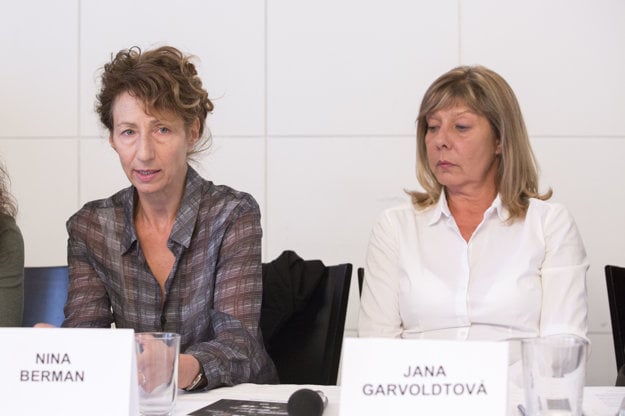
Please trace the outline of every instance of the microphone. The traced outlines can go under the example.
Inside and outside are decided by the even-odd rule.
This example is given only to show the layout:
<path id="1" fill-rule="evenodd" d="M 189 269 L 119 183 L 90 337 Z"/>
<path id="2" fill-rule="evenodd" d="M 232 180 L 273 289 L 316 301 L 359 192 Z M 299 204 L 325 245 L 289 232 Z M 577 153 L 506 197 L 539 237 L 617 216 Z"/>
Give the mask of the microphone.
<path id="1" fill-rule="evenodd" d="M 308 389 L 299 389 L 292 394 L 288 400 L 287 405 L 287 411 L 289 416 L 321 416 L 328 402 L 327 398 L 321 391 Z"/>

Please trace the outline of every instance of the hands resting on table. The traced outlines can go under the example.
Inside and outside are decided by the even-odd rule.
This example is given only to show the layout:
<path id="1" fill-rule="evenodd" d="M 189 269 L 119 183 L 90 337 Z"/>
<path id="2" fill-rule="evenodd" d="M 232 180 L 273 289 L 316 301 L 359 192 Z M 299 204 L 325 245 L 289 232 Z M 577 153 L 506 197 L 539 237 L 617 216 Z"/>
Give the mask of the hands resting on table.
<path id="1" fill-rule="evenodd" d="M 189 354 L 179 354 L 178 388 L 185 388 L 191 384 L 200 371 L 200 363 L 196 358 Z M 139 381 L 151 379 L 151 377 L 147 377 L 147 375 L 151 375 L 151 371 L 146 364 L 149 360 L 147 354 L 143 360 L 138 359 L 138 373 Z M 38 323 L 33 326 L 36 328 L 57 328 L 56 326 L 48 323 Z M 152 383 L 149 383 L 145 386 L 143 386 L 144 390 L 151 391 L 157 386 Z M 156 379 L 158 381 L 158 374 Z"/>

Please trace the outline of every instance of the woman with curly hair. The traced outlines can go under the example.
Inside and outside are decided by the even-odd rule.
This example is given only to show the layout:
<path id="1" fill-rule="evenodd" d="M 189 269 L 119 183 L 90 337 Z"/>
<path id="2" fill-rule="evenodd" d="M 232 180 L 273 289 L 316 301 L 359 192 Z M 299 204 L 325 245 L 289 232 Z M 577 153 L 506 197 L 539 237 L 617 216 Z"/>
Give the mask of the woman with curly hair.
<path id="1" fill-rule="evenodd" d="M 172 46 L 143 51 L 136 47 L 120 51 L 104 67 L 96 109 L 109 134 L 110 142 L 131 185 L 106 199 L 89 202 L 67 221 L 69 286 L 63 327 L 104 327 L 131 328 L 138 332 L 174 332 L 181 335 L 178 386 L 187 390 L 198 390 L 247 382 L 266 383 L 276 381 L 275 368 L 263 346 L 259 323 L 262 295 L 260 210 L 252 195 L 203 179 L 189 164 L 189 157 L 205 146 L 210 137 L 205 131 L 205 119 L 214 107 L 190 57 Z"/>

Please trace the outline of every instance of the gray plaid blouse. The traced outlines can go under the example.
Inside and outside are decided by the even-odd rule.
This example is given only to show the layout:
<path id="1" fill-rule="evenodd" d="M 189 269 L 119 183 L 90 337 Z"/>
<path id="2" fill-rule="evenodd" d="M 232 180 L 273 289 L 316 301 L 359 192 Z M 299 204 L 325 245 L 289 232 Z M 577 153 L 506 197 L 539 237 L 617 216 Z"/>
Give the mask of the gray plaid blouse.
<path id="1" fill-rule="evenodd" d="M 136 332 L 155 331 L 175 332 L 181 334 L 181 351 L 195 356 L 201 363 L 209 382 L 209 388 L 246 382 L 269 383 L 277 381 L 275 369 L 263 346 L 259 323 L 262 296 L 260 212 L 256 201 L 248 194 L 204 180 L 188 166 L 184 195 L 167 245 L 175 256 L 175 262 L 166 282 L 164 297 L 157 281 L 150 270 L 138 241 L 134 225 L 135 189 L 131 186 L 106 199 L 89 202 L 68 220 L 68 257 L 70 280 L 63 327 L 109 327 L 113 322 L 117 328 L 133 328 Z"/>

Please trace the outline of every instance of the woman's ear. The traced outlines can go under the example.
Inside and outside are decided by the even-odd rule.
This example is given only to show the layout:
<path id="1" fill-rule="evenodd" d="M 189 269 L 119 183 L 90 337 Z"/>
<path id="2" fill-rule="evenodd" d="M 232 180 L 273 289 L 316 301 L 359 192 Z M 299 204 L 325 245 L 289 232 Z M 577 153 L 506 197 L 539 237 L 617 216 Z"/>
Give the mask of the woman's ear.
<path id="1" fill-rule="evenodd" d="M 496 144 L 495 154 L 498 155 L 500 155 L 502 152 L 502 144 L 501 139 L 497 139 Z"/>
<path id="2" fill-rule="evenodd" d="M 117 151 L 116 146 L 115 148 L 115 144 L 113 140 L 112 133 L 110 133 L 109 136 L 109 143 L 112 148 L 116 151 Z"/>
<path id="3" fill-rule="evenodd" d="M 189 145 L 193 145 L 199 140 L 200 122 L 199 118 L 196 118 L 191 125 L 189 129 Z"/>

